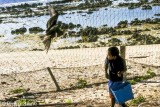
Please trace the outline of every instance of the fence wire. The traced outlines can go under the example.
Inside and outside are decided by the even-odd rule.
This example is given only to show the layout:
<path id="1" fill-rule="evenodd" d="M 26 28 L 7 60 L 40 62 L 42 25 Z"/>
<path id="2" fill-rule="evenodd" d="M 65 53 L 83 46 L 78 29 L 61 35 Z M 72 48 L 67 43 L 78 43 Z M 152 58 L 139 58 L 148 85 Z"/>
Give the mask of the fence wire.
<path id="1" fill-rule="evenodd" d="M 30 33 L 29 28 L 35 27 L 39 27 L 46 30 L 46 24 L 49 17 L 47 8 L 48 4 L 44 2 L 38 6 L 34 7 L 27 7 L 35 13 L 33 14 L 39 13 L 40 15 L 30 17 L 22 17 L 25 13 L 22 8 L 20 11 L 23 11 L 15 15 L 12 10 L 9 10 L 12 4 L 6 4 L 12 1 L 3 0 L 0 6 L 0 29 L 1 27 L 0 36 L 0 79 L 1 85 L 0 91 L 3 95 L 0 94 L 0 101 L 5 99 L 13 97 L 7 94 L 10 93 L 14 90 L 22 88 L 25 89 L 29 89 L 29 92 L 36 93 L 46 92 L 45 97 L 49 99 L 54 99 L 53 103 L 61 102 L 65 102 L 64 99 L 73 98 L 74 102 L 86 101 L 84 99 L 91 100 L 88 96 L 78 98 L 77 95 L 73 95 L 69 96 L 68 93 L 65 93 L 66 90 L 77 90 L 74 88 L 79 86 L 78 81 L 83 80 L 87 83 L 87 87 L 90 87 L 90 96 L 96 91 L 92 88 L 99 86 L 99 90 L 104 94 L 106 94 L 106 80 L 104 70 L 104 61 L 106 57 L 109 45 L 101 46 L 97 46 L 96 44 L 88 43 L 89 42 L 79 44 L 79 48 L 75 49 L 56 49 L 53 47 L 59 47 L 67 44 L 65 48 L 71 46 L 71 44 L 75 44 L 79 39 L 78 37 L 70 37 L 59 40 L 52 44 L 51 48 L 48 54 L 43 50 L 44 48 L 42 41 L 39 37 L 45 35 L 45 31 L 38 33 Z M 157 18 L 159 17 L 154 15 L 159 13 L 160 7 L 158 6 L 153 6 L 151 10 L 144 10 L 144 12 L 141 8 L 137 8 L 130 10 L 125 7 L 118 7 L 117 9 L 115 5 L 113 5 L 106 7 L 101 7 L 96 10 L 91 14 L 86 13 L 87 9 L 81 10 L 71 10 L 63 11 L 64 15 L 59 15 L 58 21 L 60 21 L 67 24 L 72 23 L 76 25 L 81 23 L 82 29 L 88 26 L 95 27 L 99 28 L 105 26 L 114 28 L 121 21 L 129 20 L 127 21 L 130 22 L 137 18 L 141 20 L 145 20 L 148 18 Z M 150 68 L 157 76 L 153 77 L 155 81 L 158 81 L 160 72 L 159 73 L 160 58 L 159 49 L 160 45 L 158 43 L 150 45 L 146 45 L 149 38 L 139 42 L 141 45 L 130 46 L 126 46 L 125 57 L 127 64 L 127 78 L 131 80 L 138 76 L 142 77 L 147 75 L 147 72 Z M 152 34 L 157 37 L 159 36 L 159 31 L 152 29 L 154 29 L 160 25 L 149 25 L 148 23 L 145 25 L 142 24 L 133 26 L 129 25 L 128 27 L 132 30 L 143 30 L 149 28 L 153 30 L 148 31 L 141 33 L 148 34 L 146 35 Z M 66 97 L 58 93 L 53 93 L 53 91 L 57 90 L 47 70 L 47 67 L 50 67 L 60 87 L 64 93 L 61 93 L 67 96 Z M 12 30 L 20 29 L 18 28 L 27 28 L 27 31 L 23 34 L 11 34 Z M 118 35 L 119 40 L 123 41 L 125 46 L 125 41 L 128 40 L 121 36 L 123 35 Z M 99 98 L 99 95 L 94 95 L 92 100 L 95 100 Z M 103 96 L 100 100 L 104 103 L 106 99 Z M 104 37 L 103 43 L 107 39 L 109 34 L 105 34 L 108 36 Z M 126 27 L 124 28 L 120 28 L 117 30 L 128 30 Z M 14 4 L 21 0 L 13 0 Z M 51 92 L 56 95 L 52 96 L 48 93 Z M 79 30 L 79 28 L 74 28 L 75 32 Z M 73 1 L 74 5 L 78 5 L 78 3 Z M 39 98 L 36 100 L 42 99 L 40 96 L 35 96 Z M 80 90 L 85 96 L 86 93 Z M 119 2 L 120 1 L 114 1 L 115 4 Z M 67 6 L 71 5 L 73 3 L 69 3 Z M 43 8 L 39 10 L 36 8 Z M 13 10 L 16 12 L 19 10 Z M 70 30 L 68 27 L 68 33 Z M 114 34 L 114 31 L 110 33 Z M 78 90 L 77 93 L 81 93 Z M 40 14 L 41 11 L 43 15 Z M 87 88 L 86 91 L 89 91 Z M 108 0 L 101 0 L 106 1 Z"/>

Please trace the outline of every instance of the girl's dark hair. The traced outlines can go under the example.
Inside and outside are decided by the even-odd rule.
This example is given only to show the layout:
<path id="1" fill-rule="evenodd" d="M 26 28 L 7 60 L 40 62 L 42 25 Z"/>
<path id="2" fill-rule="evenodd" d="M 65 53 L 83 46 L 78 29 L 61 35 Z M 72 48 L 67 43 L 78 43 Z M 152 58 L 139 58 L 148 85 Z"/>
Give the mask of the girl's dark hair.
<path id="1" fill-rule="evenodd" d="M 119 49 L 116 47 L 111 47 L 107 50 L 111 53 L 112 56 L 119 56 Z"/>

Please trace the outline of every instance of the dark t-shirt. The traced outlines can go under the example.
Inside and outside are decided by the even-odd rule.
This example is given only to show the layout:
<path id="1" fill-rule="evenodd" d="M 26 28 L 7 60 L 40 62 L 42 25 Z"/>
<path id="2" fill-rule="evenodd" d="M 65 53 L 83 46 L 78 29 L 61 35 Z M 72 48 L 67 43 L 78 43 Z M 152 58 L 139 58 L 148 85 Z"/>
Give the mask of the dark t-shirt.
<path id="1" fill-rule="evenodd" d="M 126 69 L 126 63 L 124 59 L 119 56 L 114 60 L 109 60 L 106 58 L 105 62 L 105 66 L 108 66 L 109 72 L 109 79 L 114 82 L 118 81 L 122 81 L 123 79 L 123 75 L 120 77 L 118 77 L 117 73 L 120 71 L 126 71 L 127 67 Z"/>

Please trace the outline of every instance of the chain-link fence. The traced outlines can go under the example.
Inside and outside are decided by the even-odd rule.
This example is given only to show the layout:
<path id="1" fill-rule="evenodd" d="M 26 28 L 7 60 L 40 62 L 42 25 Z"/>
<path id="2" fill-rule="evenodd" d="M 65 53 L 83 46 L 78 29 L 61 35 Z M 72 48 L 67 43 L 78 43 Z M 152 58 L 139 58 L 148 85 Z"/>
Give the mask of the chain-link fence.
<path id="1" fill-rule="evenodd" d="M 159 46 L 159 9 L 160 11 L 159 1 L 153 0 L 127 1 L 93 0 L 77 0 L 78 2 L 64 0 L 60 1 L 31 1 L 22 3 L 18 2 L 22 0 L 15 0 L 11 1 L 3 0 L 0 5 L 0 42 L 1 46 L 0 51 L 0 101 L 5 102 L 9 102 L 24 105 L 23 103 L 40 103 L 44 104 L 63 103 L 70 103 L 79 102 L 83 105 L 89 105 L 101 103 L 109 106 L 107 83 L 104 70 L 104 63 L 107 53 L 108 46 L 116 46 L 125 45 L 125 57 L 127 64 L 127 79 L 133 84 L 133 89 L 136 99 L 140 94 L 147 102 L 151 100 L 150 96 L 156 93 L 156 96 L 151 98 L 155 100 L 149 104 L 160 105 L 159 100 L 159 85 L 160 80 L 159 75 Z M 46 54 L 41 38 L 45 35 L 46 25 L 47 22 L 50 17 L 48 7 L 49 4 L 53 5 L 58 11 L 60 15 L 59 15 L 57 24 L 60 24 L 63 29 L 67 32 L 67 36 L 61 38 L 52 43 L 51 47 L 48 54 Z M 47 69 L 49 67 L 61 90 L 60 92 L 56 91 L 57 88 L 54 83 L 50 74 Z M 30 99 L 29 101 L 25 99 Z"/>

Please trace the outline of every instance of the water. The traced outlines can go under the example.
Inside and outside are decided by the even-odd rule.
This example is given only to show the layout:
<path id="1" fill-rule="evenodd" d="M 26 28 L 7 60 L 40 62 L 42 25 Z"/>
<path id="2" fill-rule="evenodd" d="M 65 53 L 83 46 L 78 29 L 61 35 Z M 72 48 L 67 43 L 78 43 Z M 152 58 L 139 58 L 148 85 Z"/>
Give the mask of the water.
<path id="1" fill-rule="evenodd" d="M 0 4 L 4 4 L 13 3 L 25 2 L 32 1 L 37 1 L 35 0 L 0 0 Z"/>
<path id="2" fill-rule="evenodd" d="M 99 11 L 96 11 L 92 14 L 81 13 L 69 14 L 64 15 L 59 17 L 59 20 L 66 23 L 70 23 L 71 22 L 75 24 L 80 24 L 85 27 L 88 26 L 98 27 L 107 24 L 109 26 L 116 26 L 120 21 L 124 20 L 128 20 L 129 22 L 134 19 L 137 18 L 141 20 L 143 19 L 155 17 L 154 14 L 159 13 L 160 9 L 160 6 L 154 6 L 152 10 L 143 10 L 140 8 L 130 10 L 127 8 L 108 8 L 108 10 L 105 10 L 105 8 L 101 8 Z M 86 15 L 87 16 L 82 16 L 82 15 Z"/>
<path id="3" fill-rule="evenodd" d="M 91 14 L 83 13 L 77 13 L 78 9 L 77 11 L 67 11 L 65 15 L 60 15 L 58 19 L 58 20 L 63 22 L 66 23 L 80 24 L 84 27 L 89 26 L 95 27 L 99 27 L 103 25 L 113 26 L 113 27 L 117 25 L 120 21 L 128 20 L 128 22 L 137 18 L 141 20 L 143 19 L 152 18 L 158 17 L 159 16 L 154 16 L 154 14 L 160 13 L 160 6 L 155 6 L 151 9 L 153 10 L 143 10 L 140 8 L 130 10 L 127 8 L 108 8 L 106 11 L 104 7 L 100 9 Z M 11 30 L 13 30 L 22 27 L 30 28 L 31 27 L 40 27 L 44 29 L 46 29 L 46 23 L 50 16 L 49 15 L 45 15 L 45 16 L 38 17 L 24 18 L 9 18 L 4 20 L 8 21 L 7 20 L 13 21 L 18 23 L 5 23 L 0 24 L 1 31 L 0 29 L 0 35 L 9 35 L 7 36 L 11 37 Z M 76 13 L 71 13 L 74 12 Z M 87 16 L 82 16 L 85 15 Z"/>
<path id="4" fill-rule="evenodd" d="M 31 4 L 34 3 L 44 3 L 44 4 L 48 2 L 58 1 L 62 1 L 60 0 L 0 0 L 0 7 L 8 6 L 17 5 L 25 3 Z"/>

